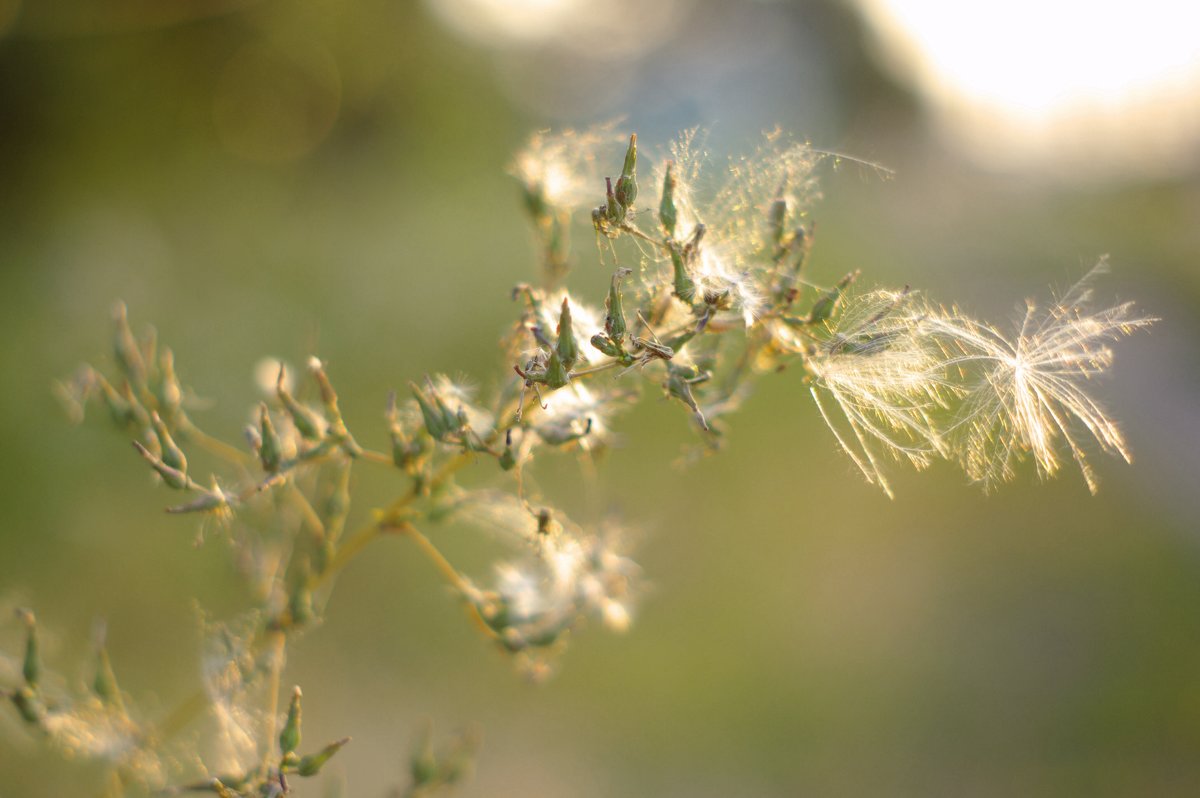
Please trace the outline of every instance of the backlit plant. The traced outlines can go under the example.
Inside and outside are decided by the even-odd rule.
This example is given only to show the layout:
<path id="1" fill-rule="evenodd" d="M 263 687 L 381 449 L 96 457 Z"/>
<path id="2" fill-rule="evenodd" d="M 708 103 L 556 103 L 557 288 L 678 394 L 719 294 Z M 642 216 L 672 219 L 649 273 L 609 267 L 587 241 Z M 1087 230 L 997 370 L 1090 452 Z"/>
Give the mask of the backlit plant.
<path id="1" fill-rule="evenodd" d="M 205 530 L 224 536 L 258 603 L 244 616 L 229 622 L 204 621 L 203 685 L 194 697 L 160 720 L 147 719 L 120 687 L 98 632 L 92 683 L 77 692 L 47 685 L 33 612 L 22 610 L 26 651 L 0 671 L 11 707 L 32 731 L 70 754 L 111 762 L 111 795 L 180 783 L 223 796 L 279 796 L 320 771 L 348 740 L 301 741 L 301 689 L 282 699 L 287 642 L 319 620 L 338 574 L 379 536 L 409 538 L 455 591 L 477 631 L 533 679 L 547 675 L 572 633 L 588 616 L 617 631 L 629 625 L 639 577 L 620 525 L 610 519 L 572 520 L 522 477 L 545 458 L 571 455 L 589 464 L 609 445 L 620 416 L 645 392 L 670 397 L 693 422 L 693 457 L 719 450 L 729 420 L 760 377 L 790 367 L 805 371 L 814 407 L 867 480 L 892 495 L 886 467 L 895 461 L 922 468 L 942 458 L 958 465 L 987 491 L 1016 476 L 1018 462 L 1031 458 L 1044 478 L 1073 460 L 1092 492 L 1098 486 L 1088 448 L 1129 456 L 1118 428 L 1087 391 L 1087 380 L 1110 366 L 1112 340 L 1151 323 L 1126 304 L 1091 310 L 1090 284 L 1103 265 L 1041 310 L 1032 301 L 1018 330 L 1006 333 L 906 288 L 860 290 L 857 270 L 824 285 L 810 276 L 811 206 L 818 197 L 816 169 L 834 157 L 774 132 L 752 155 L 717 164 L 706 158 L 695 131 L 682 136 L 647 170 L 633 135 L 626 144 L 607 126 L 586 131 L 535 135 L 512 165 L 540 250 L 542 280 L 513 288 L 519 319 L 505 335 L 498 391 L 486 395 L 440 373 L 415 379 L 386 402 L 388 441 L 358 440 L 343 419 L 334 379 L 314 356 L 299 375 L 274 360 L 266 367 L 270 398 L 254 407 L 242 442 L 231 445 L 202 431 L 169 349 L 151 331 L 136 336 L 120 303 L 115 310 L 111 368 L 85 367 L 56 389 L 74 417 L 98 403 L 175 500 L 168 512 L 200 519 Z M 465 574 L 443 556 L 430 529 L 449 519 L 470 523 L 509 542 L 513 552 L 488 578 Z M 468 732 L 437 754 L 426 737 L 414 752 L 407 795 L 425 795 L 458 783 L 468 770 L 477 735 Z M 588 215 L 605 276 L 592 305 L 560 287 L 569 270 L 572 221 Z M 351 520 L 351 472 L 360 465 L 392 470 L 397 487 L 394 501 Z M 217 734 L 202 756 L 185 755 L 172 743 L 203 712 L 215 719 Z M 455 476 L 476 460 L 494 464 L 491 484 L 467 486 Z M 188 455 L 201 450 L 226 462 L 220 474 L 196 474 Z"/>

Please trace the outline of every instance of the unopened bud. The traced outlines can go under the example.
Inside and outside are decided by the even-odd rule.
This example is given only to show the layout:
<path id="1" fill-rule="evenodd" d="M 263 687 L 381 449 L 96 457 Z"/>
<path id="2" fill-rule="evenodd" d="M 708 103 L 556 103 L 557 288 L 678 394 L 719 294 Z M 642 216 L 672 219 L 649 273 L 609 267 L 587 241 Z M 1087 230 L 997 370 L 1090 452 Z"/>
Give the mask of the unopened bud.
<path id="1" fill-rule="evenodd" d="M 31 688 L 36 688 L 41 674 L 41 662 L 35 616 L 31 610 L 22 608 L 17 610 L 18 618 L 27 630 L 25 652 L 22 672 L 25 683 Z"/>
<path id="2" fill-rule="evenodd" d="M 161 477 L 168 486 L 177 489 L 185 489 L 189 487 L 190 482 L 184 473 L 168 465 L 150 451 L 138 440 L 132 442 L 135 449 L 151 466 Z"/>
<path id="3" fill-rule="evenodd" d="M 625 157 L 622 172 L 617 182 L 615 190 L 615 197 L 620 206 L 626 211 L 632 208 L 637 197 L 638 189 L 636 180 L 637 144 L 637 138 L 636 133 L 631 135 L 629 145 Z"/>
<path id="4" fill-rule="evenodd" d="M 259 448 L 260 460 L 264 470 L 268 473 L 275 473 L 279 470 L 282 460 L 282 444 L 270 415 L 269 409 L 265 403 L 259 403 L 259 433 L 261 441 Z"/>
<path id="5" fill-rule="evenodd" d="M 312 357 L 309 362 L 309 368 L 318 384 L 328 424 L 327 434 L 332 438 L 340 442 L 344 451 L 353 458 L 361 454 L 361 449 L 351 436 L 345 424 L 339 408 L 337 395 L 329 379 L 322 362 L 317 357 Z"/>
<path id="6" fill-rule="evenodd" d="M 98 623 L 96 630 L 96 669 L 92 684 L 92 689 L 94 693 L 105 705 L 112 706 L 123 712 L 123 703 L 105 643 L 105 629 L 103 623 Z"/>
<path id="7" fill-rule="evenodd" d="M 527 183 L 522 185 L 522 195 L 526 208 L 532 219 L 536 222 L 540 221 L 547 213 L 547 204 L 545 199 L 544 186 L 540 183 Z"/>
<path id="8" fill-rule="evenodd" d="M 543 381 L 546 386 L 553 390 L 560 388 L 568 384 L 570 380 L 569 372 L 556 351 L 551 351 L 549 359 L 547 363 Z"/>
<path id="9" fill-rule="evenodd" d="M 392 455 L 393 463 L 399 468 L 409 471 L 414 465 L 421 452 L 421 442 L 410 438 L 401 425 L 399 418 L 396 393 L 393 391 L 389 393 L 387 409 L 385 415 L 388 425 L 392 446 Z"/>
<path id="10" fill-rule="evenodd" d="M 33 724 L 40 723 L 45 716 L 46 710 L 35 690 L 28 686 L 22 686 L 14 691 L 11 695 L 11 700 L 24 721 Z"/>
<path id="11" fill-rule="evenodd" d="M 315 754 L 308 755 L 301 758 L 297 766 L 297 773 L 303 777 L 310 777 L 317 774 L 326 763 L 352 739 L 347 737 L 329 744 Z"/>
<path id="12" fill-rule="evenodd" d="M 788 203 L 786 197 L 779 197 L 772 202 L 768 212 L 768 234 L 776 259 L 786 252 L 784 245 L 785 229 L 788 211 Z"/>
<path id="13" fill-rule="evenodd" d="M 293 690 L 286 722 L 280 734 L 279 741 L 281 752 L 285 755 L 295 751 L 301 740 L 301 688 L 297 685 Z"/>
<path id="14" fill-rule="evenodd" d="M 281 362 L 276 383 L 276 392 L 280 401 L 291 418 L 294 425 L 303 438 L 313 441 L 319 440 L 322 436 L 322 425 L 316 414 L 311 410 L 297 402 L 286 386 L 286 373 L 285 368 Z"/>
<path id="15" fill-rule="evenodd" d="M 170 434 L 164 422 L 156 411 L 152 411 L 151 416 L 152 429 L 160 444 L 161 458 L 164 464 L 186 475 L 187 469 L 187 461 L 183 452 L 177 445 Z"/>
<path id="16" fill-rule="evenodd" d="M 517 464 L 516 456 L 512 447 L 512 429 L 506 430 L 505 443 L 505 447 L 497 461 L 503 471 L 511 471 Z"/>
<path id="17" fill-rule="evenodd" d="M 674 238 L 677 222 L 677 210 L 674 200 L 676 185 L 676 179 L 674 173 L 674 163 L 668 163 L 665 171 L 659 211 L 659 219 L 663 229 L 668 238 Z"/>
<path id="18" fill-rule="evenodd" d="M 590 339 L 591 345 L 609 357 L 618 357 L 623 351 L 603 333 L 597 333 Z"/>
<path id="19" fill-rule="evenodd" d="M 115 357 L 122 371 L 131 382 L 139 386 L 144 386 L 146 377 L 146 366 L 140 349 L 133 335 L 128 322 L 126 305 L 119 301 L 114 305 L 112 313 L 114 328 L 113 348 Z"/>
<path id="20" fill-rule="evenodd" d="M 344 528 L 350 508 L 351 497 L 350 492 L 350 483 L 351 469 L 349 461 L 345 461 L 337 470 L 328 497 L 325 502 L 324 511 L 324 519 L 326 535 L 330 544 L 336 543 Z"/>
<path id="21" fill-rule="evenodd" d="M 606 220 L 613 224 L 619 224 L 624 221 L 626 213 L 626 209 L 617 201 L 612 184 L 611 178 L 606 177 L 606 196 L 605 215 Z"/>
<path id="22" fill-rule="evenodd" d="M 123 396 L 101 375 L 97 373 L 96 377 L 97 383 L 100 387 L 102 396 L 115 425 L 123 429 L 135 422 L 137 415 L 131 402 Z"/>
<path id="23" fill-rule="evenodd" d="M 688 271 L 683 255 L 678 244 L 671 241 L 668 245 L 673 268 L 673 295 L 683 302 L 690 304 L 695 297 L 696 291 L 694 282 Z"/>
<path id="24" fill-rule="evenodd" d="M 857 270 L 846 275 L 831 289 L 819 297 L 814 304 L 809 314 L 808 323 L 813 324 L 825 321 L 831 317 L 839 304 L 842 295 L 845 290 L 857 277 L 859 273 Z"/>
<path id="25" fill-rule="evenodd" d="M 165 347 L 161 350 L 160 361 L 160 383 L 158 389 L 158 398 L 161 412 L 166 419 L 174 421 L 179 414 L 182 406 L 183 392 L 174 368 L 174 359 L 172 350 Z"/>
<path id="26" fill-rule="evenodd" d="M 664 386 L 668 395 L 681 401 L 690 409 L 703 429 L 707 431 L 710 429 L 706 419 L 694 396 L 692 386 L 706 378 L 691 367 L 676 366 L 672 363 L 667 363 L 667 370 L 668 377 Z"/>
<path id="27" fill-rule="evenodd" d="M 633 272 L 627 268 L 618 268 L 612 278 L 606 304 L 605 331 L 610 339 L 620 350 L 627 328 L 623 307 L 620 285 L 621 279 Z"/>
<path id="28" fill-rule="evenodd" d="M 443 440 L 449 431 L 445 418 L 433 401 L 416 383 L 410 382 L 410 388 L 419 406 L 427 431 L 436 440 Z"/>
<path id="29" fill-rule="evenodd" d="M 556 351 L 559 359 L 565 369 L 569 372 L 578 360 L 580 355 L 578 343 L 574 333 L 569 300 L 564 296 L 557 332 L 558 336 Z"/>
<path id="30" fill-rule="evenodd" d="M 431 738 L 431 730 L 426 726 L 422 732 L 421 738 L 410 760 L 410 773 L 414 787 L 420 787 L 432 782 L 437 778 L 439 769 L 437 759 L 433 750 Z"/>

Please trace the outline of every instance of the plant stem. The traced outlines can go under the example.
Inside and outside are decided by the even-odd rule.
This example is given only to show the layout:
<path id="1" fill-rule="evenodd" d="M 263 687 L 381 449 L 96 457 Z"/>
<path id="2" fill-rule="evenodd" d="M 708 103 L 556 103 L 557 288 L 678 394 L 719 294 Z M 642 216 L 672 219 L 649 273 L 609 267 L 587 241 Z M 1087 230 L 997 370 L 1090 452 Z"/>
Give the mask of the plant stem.
<path id="1" fill-rule="evenodd" d="M 206 433 L 189 421 L 186 425 L 185 433 L 188 438 L 201 448 L 215 456 L 241 466 L 249 466 L 253 464 L 254 457 L 221 440 Z"/>

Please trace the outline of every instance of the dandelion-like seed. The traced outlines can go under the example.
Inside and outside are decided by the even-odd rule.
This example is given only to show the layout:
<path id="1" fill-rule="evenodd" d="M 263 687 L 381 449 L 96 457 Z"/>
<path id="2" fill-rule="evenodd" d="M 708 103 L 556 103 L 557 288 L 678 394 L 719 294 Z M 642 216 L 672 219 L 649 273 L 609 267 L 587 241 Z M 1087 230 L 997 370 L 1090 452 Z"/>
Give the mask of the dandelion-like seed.
<path id="1" fill-rule="evenodd" d="M 928 466 L 937 455 L 946 453 L 946 445 L 938 429 L 938 416 L 944 412 L 959 389 L 947 378 L 948 351 L 925 327 L 930 311 L 911 291 L 876 291 L 852 298 L 838 316 L 823 323 L 814 334 L 815 343 L 809 345 L 808 367 L 816 378 L 810 390 L 824 421 L 867 480 L 894 496 L 884 470 L 884 458 L 907 461 L 919 469 Z M 792 331 L 789 343 L 794 347 L 800 338 Z M 830 403 L 839 411 L 835 414 L 826 404 Z"/>
<path id="2" fill-rule="evenodd" d="M 549 400 L 546 408 L 538 413 L 533 424 L 533 428 L 541 440 L 547 444 L 559 446 L 573 444 L 586 452 L 604 448 L 614 436 L 609 422 L 612 417 L 626 408 L 630 403 L 628 395 L 615 390 L 594 390 L 580 382 L 576 382 L 559 391 Z"/>
<path id="3" fill-rule="evenodd" d="M 562 650 L 567 634 L 587 616 L 594 616 L 613 631 L 624 631 L 630 624 L 632 602 L 638 569 L 632 560 L 620 553 L 620 536 L 616 528 L 609 525 L 595 532 L 586 532 L 559 513 L 542 510 L 545 520 L 527 505 L 504 493 L 477 493 L 469 497 L 456 509 L 456 517 L 495 531 L 525 549 L 522 557 L 497 564 L 491 589 L 484 589 L 465 579 L 462 588 L 466 599 L 473 605 L 505 650 L 535 657 L 545 666 L 545 658 Z"/>
<path id="4" fill-rule="evenodd" d="M 600 156 L 605 150 L 619 146 L 624 138 L 617 133 L 614 124 L 609 123 L 580 130 L 566 130 L 559 132 L 542 131 L 533 135 L 523 149 L 516 155 L 510 171 L 524 186 L 529 198 L 552 208 L 572 210 L 594 202 L 598 187 L 603 188 Z"/>
<path id="5" fill-rule="evenodd" d="M 1064 442 L 1092 494 L 1098 490 L 1098 477 L 1088 459 L 1088 437 L 1094 440 L 1104 452 L 1132 460 L 1120 430 L 1099 403 L 1084 390 L 1083 382 L 1108 370 L 1114 357 L 1108 344 L 1156 321 L 1136 314 L 1130 302 L 1096 311 L 1088 310 L 1095 277 L 1107 270 L 1103 260 L 1044 312 L 1030 299 L 1018 331 L 1011 339 L 990 326 L 957 316 L 931 318 L 929 328 L 958 342 L 966 352 L 958 361 L 965 368 L 977 367 L 981 372 L 963 403 L 953 429 L 956 455 L 969 477 L 989 489 L 1014 477 L 1016 463 L 1031 454 L 1042 479 L 1056 475 L 1064 461 L 1060 448 Z"/>
<path id="6" fill-rule="evenodd" d="M 710 246 L 702 250 L 697 262 L 694 276 L 697 294 L 714 310 L 731 312 L 740 316 L 746 327 L 751 327 L 764 307 L 764 295 L 753 275 L 748 271 L 735 268 Z"/>

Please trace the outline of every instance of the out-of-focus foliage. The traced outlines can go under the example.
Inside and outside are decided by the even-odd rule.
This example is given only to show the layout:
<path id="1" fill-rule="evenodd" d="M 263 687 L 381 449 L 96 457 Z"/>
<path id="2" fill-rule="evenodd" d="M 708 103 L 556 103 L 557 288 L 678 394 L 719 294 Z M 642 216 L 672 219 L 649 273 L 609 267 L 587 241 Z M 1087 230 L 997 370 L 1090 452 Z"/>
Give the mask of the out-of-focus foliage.
<path id="1" fill-rule="evenodd" d="M 810 270 L 826 284 L 859 267 L 883 282 L 930 290 L 985 318 L 1007 314 L 1033 285 L 1069 285 L 1106 251 L 1115 273 L 1101 300 L 1132 299 L 1166 321 L 1130 343 L 1105 389 L 1136 461 L 1132 468 L 1099 464 L 1105 487 L 1094 500 L 1076 479 L 981 497 L 948 468 L 917 479 L 901 475 L 895 503 L 876 495 L 841 457 L 803 393 L 800 374 L 784 374 L 752 399 L 727 452 L 680 476 L 665 470 L 686 424 L 672 406 L 645 406 L 632 415 L 606 465 L 606 495 L 621 495 L 625 514 L 649 520 L 640 562 L 656 583 L 628 639 L 582 636 L 571 669 L 542 689 L 515 686 L 445 600 L 405 601 L 440 589 L 408 549 L 382 547 L 331 605 L 328 625 L 293 652 L 294 679 L 323 697 L 305 710 L 309 739 L 356 738 L 337 758 L 355 794 L 381 794 L 405 776 L 412 726 L 431 713 L 443 729 L 478 719 L 488 735 L 469 794 L 483 795 L 1186 794 L 1196 780 L 1200 729 L 1197 444 L 1198 180 L 1188 172 L 1153 182 L 1043 184 L 1036 175 L 994 175 L 959 164 L 930 136 L 916 104 L 877 75 L 850 13 L 827 5 L 677 3 L 651 46 L 593 54 L 585 47 L 483 49 L 444 30 L 423 8 L 384 4 L 186 4 L 187 16 L 164 17 L 156 4 L 125 3 L 96 16 L 83 3 L 0 3 L 0 137 L 0 350 L 4 371 L 0 522 L 0 649 L 19 652 L 25 631 L 8 606 L 37 605 L 45 654 L 58 662 L 88 661 L 80 645 L 98 612 L 109 619 L 108 651 L 121 678 L 172 705 L 196 684 L 197 643 L 188 595 L 224 617 L 248 603 L 218 544 L 193 550 L 194 525 L 166 520 L 139 482 L 145 464 L 115 451 L 104 430 L 68 428 L 49 388 L 76 360 L 104 357 L 95 334 L 118 295 L 173 343 L 187 382 L 223 401 L 196 412 L 231 439 L 244 424 L 254 366 L 265 352 L 297 363 L 316 346 L 337 371 L 349 426 L 386 437 L 380 397 L 413 375 L 444 368 L 485 375 L 513 309 L 502 301 L 537 259 L 506 164 L 528 129 L 624 114 L 645 140 L 710 122 L 723 142 L 743 142 L 775 124 L 895 169 L 888 183 L 849 164 L 827 176 Z M 4 789 L 15 795 L 68 792 L 96 775 L 24 744 L 0 749 Z M 583 508 L 591 499 L 566 469 L 544 484 Z M 449 533 L 445 545 L 458 560 L 482 567 L 491 556 Z M 588 300 L 600 304 L 608 274 L 586 273 L 585 263 Z M 383 500 L 392 483 L 368 477 L 356 489 Z M 589 229 L 573 229 L 577 252 L 587 249 Z"/>

